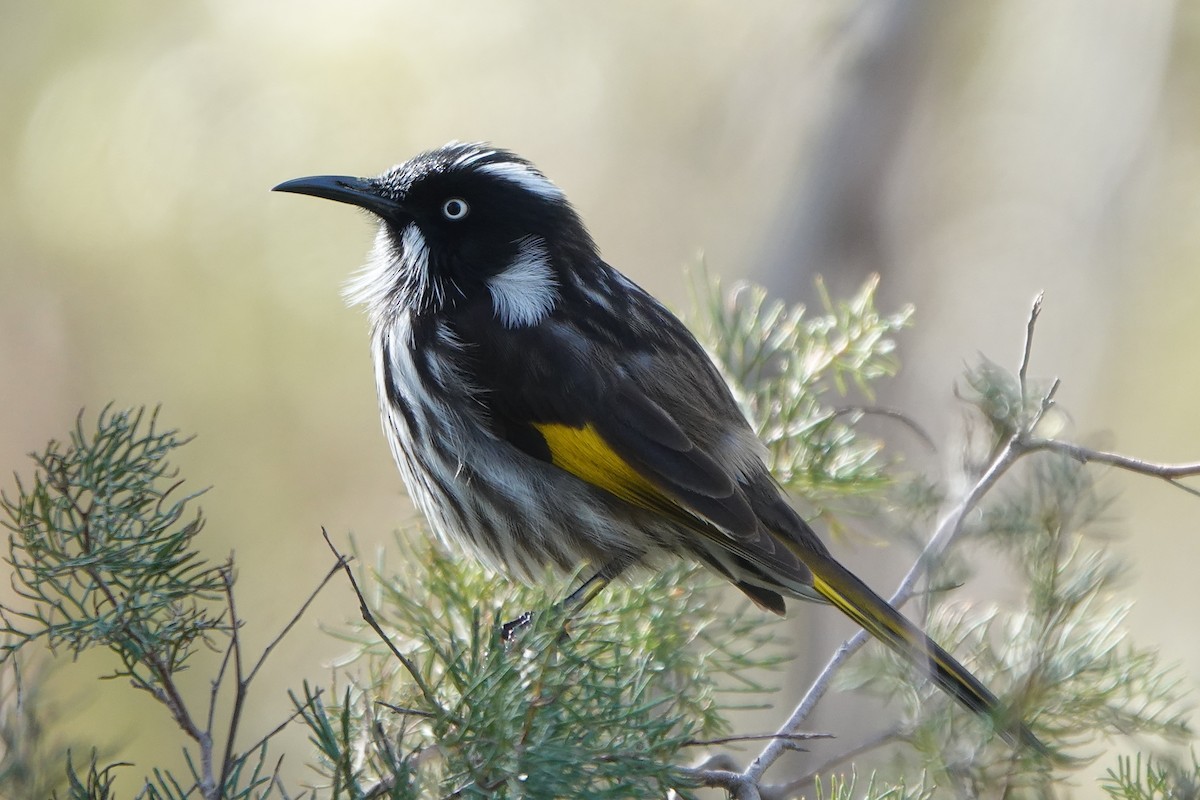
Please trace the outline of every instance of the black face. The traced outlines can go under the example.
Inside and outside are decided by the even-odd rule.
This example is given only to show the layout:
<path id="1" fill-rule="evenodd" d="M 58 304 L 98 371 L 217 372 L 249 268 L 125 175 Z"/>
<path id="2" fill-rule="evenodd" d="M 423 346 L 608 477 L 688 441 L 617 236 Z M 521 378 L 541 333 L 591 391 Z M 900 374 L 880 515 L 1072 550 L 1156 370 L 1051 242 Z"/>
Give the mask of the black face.
<path id="1" fill-rule="evenodd" d="M 522 240 L 535 236 L 542 240 L 554 259 L 568 253 L 595 253 L 591 240 L 560 190 L 530 163 L 511 153 L 479 144 L 454 144 L 420 155 L 371 180 L 329 176 L 299 179 L 279 185 L 276 190 L 308 194 L 357 205 L 379 216 L 399 253 L 411 226 L 416 225 L 427 248 L 430 272 L 464 286 L 498 273 L 511 263 Z"/>
<path id="2" fill-rule="evenodd" d="M 450 275 L 460 281 L 474 276 L 485 278 L 505 268 L 515 255 L 518 241 L 532 235 L 551 240 L 561 235 L 554 227 L 561 224 L 562 197 L 552 199 L 532 192 L 523 186 L 491 174 L 470 167 L 425 173 L 412 182 L 403 194 L 403 205 L 418 225 L 428 245 L 432 270 Z M 392 235 L 402 235 L 402 230 L 394 229 Z M 382 178 L 385 185 L 391 173 Z"/>

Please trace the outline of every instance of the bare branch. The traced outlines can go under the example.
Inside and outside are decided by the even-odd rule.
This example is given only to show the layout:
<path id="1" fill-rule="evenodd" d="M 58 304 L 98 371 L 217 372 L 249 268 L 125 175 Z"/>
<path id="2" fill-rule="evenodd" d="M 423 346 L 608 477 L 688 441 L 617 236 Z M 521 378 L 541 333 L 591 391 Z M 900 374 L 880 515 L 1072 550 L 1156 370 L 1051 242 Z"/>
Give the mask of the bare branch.
<path id="1" fill-rule="evenodd" d="M 960 536 L 964 520 L 1009 469 L 1022 457 L 1035 451 L 1048 451 L 1064 454 L 1082 463 L 1097 462 L 1161 479 L 1199 496 L 1200 491 L 1179 483 L 1179 479 L 1200 475 L 1200 463 L 1166 464 L 1150 462 L 1114 453 L 1091 449 L 1057 439 L 1036 437 L 1032 434 L 1053 403 L 1062 381 L 1055 379 L 1043 395 L 1034 413 L 998 447 L 988 464 L 970 489 L 942 519 L 918 558 L 901 581 L 890 599 L 894 606 L 900 607 L 913 597 L 918 582 L 937 558 Z M 838 647 L 780 730 L 777 739 L 772 740 L 741 776 L 757 785 L 766 771 L 788 747 L 785 738 L 796 732 L 827 690 L 833 677 L 845 661 L 865 644 L 870 635 L 860 629 Z M 1028 403 L 1028 373 L 1036 324 L 1041 311 L 1043 295 L 1039 292 L 1030 311 L 1018 374 L 1023 402 Z M 807 781 L 817 772 L 896 737 L 896 731 L 885 731 L 815 770 L 800 780 Z M 783 797 L 800 784 L 794 782 L 783 787 L 783 794 L 776 795 L 772 787 L 759 787 L 762 798 Z"/>
<path id="2" fill-rule="evenodd" d="M 233 750 L 247 691 L 249 681 L 244 676 L 240 638 L 240 621 L 237 615 L 233 589 L 233 579 L 231 570 L 224 570 L 222 576 L 227 606 L 229 610 L 231 627 L 231 643 L 230 648 L 233 654 L 234 669 L 236 681 L 234 700 L 226 736 L 226 740 L 220 772 L 220 779 L 217 786 L 223 790 L 232 766 Z"/>
<path id="3" fill-rule="evenodd" d="M 681 746 L 685 747 L 696 746 L 708 746 L 748 741 L 758 741 L 784 739 L 792 742 L 796 742 L 820 739 L 834 738 L 833 734 L 827 733 L 798 733 L 782 734 L 777 732 L 772 734 L 755 734 L 733 735 L 700 740 L 694 739 L 684 741 Z M 792 749 L 801 749 L 797 746 Z"/>
<path id="4" fill-rule="evenodd" d="M 217 787 L 224 787 L 234 766 L 234 749 L 246 698 L 251 684 L 273 651 L 301 619 L 320 593 L 343 566 L 340 562 L 329 570 L 300 607 L 273 639 L 267 644 L 248 674 L 244 670 L 241 644 L 239 633 L 242 623 L 237 614 L 233 588 L 232 557 L 222 573 L 225 598 L 230 616 L 231 641 L 223 659 L 217 678 L 213 683 L 208 732 L 211 741 L 211 728 L 217 696 L 226 669 L 232 657 L 236 682 L 232 709 L 226 735 L 226 740 Z M 268 739 L 277 734 L 301 712 L 296 711 L 246 752 L 252 752 L 263 745 Z"/>
<path id="5" fill-rule="evenodd" d="M 237 631 L 239 622 L 234 616 L 234 609 L 230 605 L 230 624 L 231 634 L 229 643 L 225 650 L 216 675 L 211 682 L 209 705 L 205 728 L 210 735 L 213 729 L 217 705 L 221 688 L 224 682 L 225 675 L 233 656 L 234 650 L 238 642 Z M 233 560 L 232 553 L 226 562 L 226 569 L 232 569 Z"/>
<path id="6" fill-rule="evenodd" d="M 272 738 L 277 735 L 293 721 L 297 717 L 303 713 L 303 707 L 294 710 L 290 715 L 262 737 L 253 745 L 246 750 L 248 753 L 256 751 Z M 324 690 L 319 688 L 311 695 L 314 700 L 322 696 Z"/>
<path id="7" fill-rule="evenodd" d="M 900 731 L 896 727 L 880 731 L 865 739 L 857 745 L 825 760 L 802 775 L 787 783 L 776 786 L 762 787 L 763 800 L 780 800 L 798 795 L 799 791 L 812 783 L 816 777 L 864 753 L 869 752 L 894 741 L 900 737 Z"/>
<path id="8" fill-rule="evenodd" d="M 1082 463 L 1102 463 L 1133 472 L 1174 482 L 1180 478 L 1200 475 L 1200 462 L 1173 464 L 1156 463 L 1116 453 L 1092 449 L 1053 438 L 1033 438 L 1023 442 L 1023 447 L 1028 451 L 1043 450 L 1064 454 Z"/>
<path id="9" fill-rule="evenodd" d="M 340 562 L 330 568 L 326 575 L 310 593 L 308 597 L 288 622 L 272 640 L 267 645 L 246 679 L 247 685 L 251 682 L 272 652 L 304 615 L 315 600 L 341 568 L 344 565 Z"/>
<path id="10" fill-rule="evenodd" d="M 371 611 L 354 575 L 349 566 L 349 559 L 341 554 L 332 542 L 326 529 L 322 527 L 322 534 L 328 546 L 338 560 L 335 569 L 341 569 L 346 575 L 359 602 L 362 618 L 375 632 L 412 677 L 427 701 L 436 708 L 440 708 L 436 695 L 426 682 L 415 664 L 399 650 L 383 630 Z"/>
<path id="11" fill-rule="evenodd" d="M 1021 390 L 1022 401 L 1027 400 L 1027 373 L 1031 358 L 1033 341 L 1037 320 L 1040 315 L 1044 296 L 1044 291 L 1037 293 L 1032 305 L 1026 327 L 1026 332 L 1021 360 L 1018 372 L 1018 376 Z"/>
<path id="12" fill-rule="evenodd" d="M 762 800 L 762 796 L 754 779 L 748 777 L 743 773 L 721 770 L 688 770 L 683 770 L 685 776 L 703 786 L 724 789 L 733 800 Z"/>
<path id="13" fill-rule="evenodd" d="M 847 414 L 858 413 L 871 416 L 880 416 L 897 421 L 910 431 L 925 445 L 933 452 L 937 452 L 937 447 L 930 434 L 911 417 L 900 410 L 882 406 L 855 405 L 841 407 L 834 409 L 832 417 L 836 418 Z"/>

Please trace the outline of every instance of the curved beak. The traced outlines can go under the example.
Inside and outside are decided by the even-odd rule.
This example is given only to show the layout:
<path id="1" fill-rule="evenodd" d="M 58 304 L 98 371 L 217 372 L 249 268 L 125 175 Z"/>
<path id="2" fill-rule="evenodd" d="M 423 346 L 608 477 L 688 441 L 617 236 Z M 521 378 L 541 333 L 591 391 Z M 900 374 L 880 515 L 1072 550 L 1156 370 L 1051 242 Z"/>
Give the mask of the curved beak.
<path id="1" fill-rule="evenodd" d="M 371 180 L 351 177 L 326 175 L 305 177 L 290 180 L 273 187 L 272 191 L 276 191 L 308 195 L 353 205 L 364 209 L 386 219 L 393 219 L 406 213 L 402 205 L 394 200 L 381 194 L 377 185 Z"/>

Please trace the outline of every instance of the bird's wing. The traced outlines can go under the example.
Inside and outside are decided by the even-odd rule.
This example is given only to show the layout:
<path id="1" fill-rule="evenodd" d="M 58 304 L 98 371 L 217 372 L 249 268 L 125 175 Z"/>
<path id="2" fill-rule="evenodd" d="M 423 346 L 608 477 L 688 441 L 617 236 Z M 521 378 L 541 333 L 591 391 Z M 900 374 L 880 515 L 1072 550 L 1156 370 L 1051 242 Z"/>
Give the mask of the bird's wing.
<path id="1" fill-rule="evenodd" d="M 916 664 L 968 708 L 996 720 L 1004 738 L 1041 750 L 1042 745 L 1024 725 L 1004 720 L 998 699 L 969 671 L 834 558 L 776 488 L 756 454 L 745 450 L 747 425 L 722 378 L 686 327 L 646 295 L 624 319 L 611 321 L 612 331 L 594 327 L 610 319 L 603 314 L 591 319 L 591 335 L 584 336 L 576 321 L 556 319 L 477 342 L 472 379 L 478 381 L 496 433 L 523 451 L 635 505 L 678 520 L 714 547 L 696 546 L 696 554 L 729 577 L 755 601 L 780 614 L 784 608 L 776 589 L 827 600 L 895 651 Z M 747 582 L 725 567 L 730 557 L 767 580 Z"/>
<path id="2" fill-rule="evenodd" d="M 779 543 L 774 534 L 783 520 L 820 550 L 823 546 L 789 506 L 765 469 L 761 447 L 716 368 L 683 324 L 647 295 L 630 292 L 633 300 L 618 313 L 592 308 L 585 317 L 552 317 L 537 326 L 498 331 L 489 320 L 464 316 L 454 322 L 466 381 L 477 387 L 476 400 L 493 434 L 516 448 L 630 504 L 674 521 L 695 535 L 681 537 L 679 544 L 730 580 L 765 608 L 783 614 L 780 592 L 817 599 L 804 561 Z"/>
<path id="3" fill-rule="evenodd" d="M 464 365 L 494 433 L 518 448 L 636 506 L 663 513 L 688 523 L 710 526 L 733 540 L 749 542 L 758 538 L 760 522 L 734 468 L 749 457 L 732 458 L 720 446 L 754 440 L 727 387 L 686 328 L 654 301 L 654 306 L 623 318 L 593 312 L 587 319 L 594 329 L 584 332 L 576 320 L 552 318 L 535 327 L 496 331 L 492 324 L 486 336 L 471 337 L 469 320 L 457 333 L 470 342 Z M 683 384 L 671 387 L 672 375 Z M 745 432 L 740 438 L 726 432 Z M 630 339 L 630 328 L 640 334 Z"/>

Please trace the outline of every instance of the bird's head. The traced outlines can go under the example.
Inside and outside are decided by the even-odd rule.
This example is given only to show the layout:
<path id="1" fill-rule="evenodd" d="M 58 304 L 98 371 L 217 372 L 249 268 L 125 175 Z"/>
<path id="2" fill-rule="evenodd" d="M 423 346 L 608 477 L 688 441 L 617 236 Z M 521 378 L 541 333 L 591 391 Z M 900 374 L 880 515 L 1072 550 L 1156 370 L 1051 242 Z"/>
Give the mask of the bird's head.
<path id="1" fill-rule="evenodd" d="M 488 298 L 502 322 L 510 327 L 536 323 L 552 310 L 568 271 L 586 270 L 597 259 L 594 244 L 560 189 L 528 161 L 512 153 L 484 144 L 453 143 L 414 157 L 376 177 L 318 176 L 300 178 L 277 185 L 274 190 L 315 196 L 359 206 L 379 218 L 380 228 L 371 261 L 347 288 L 347 297 L 379 314 L 397 308 L 423 312 Z"/>

